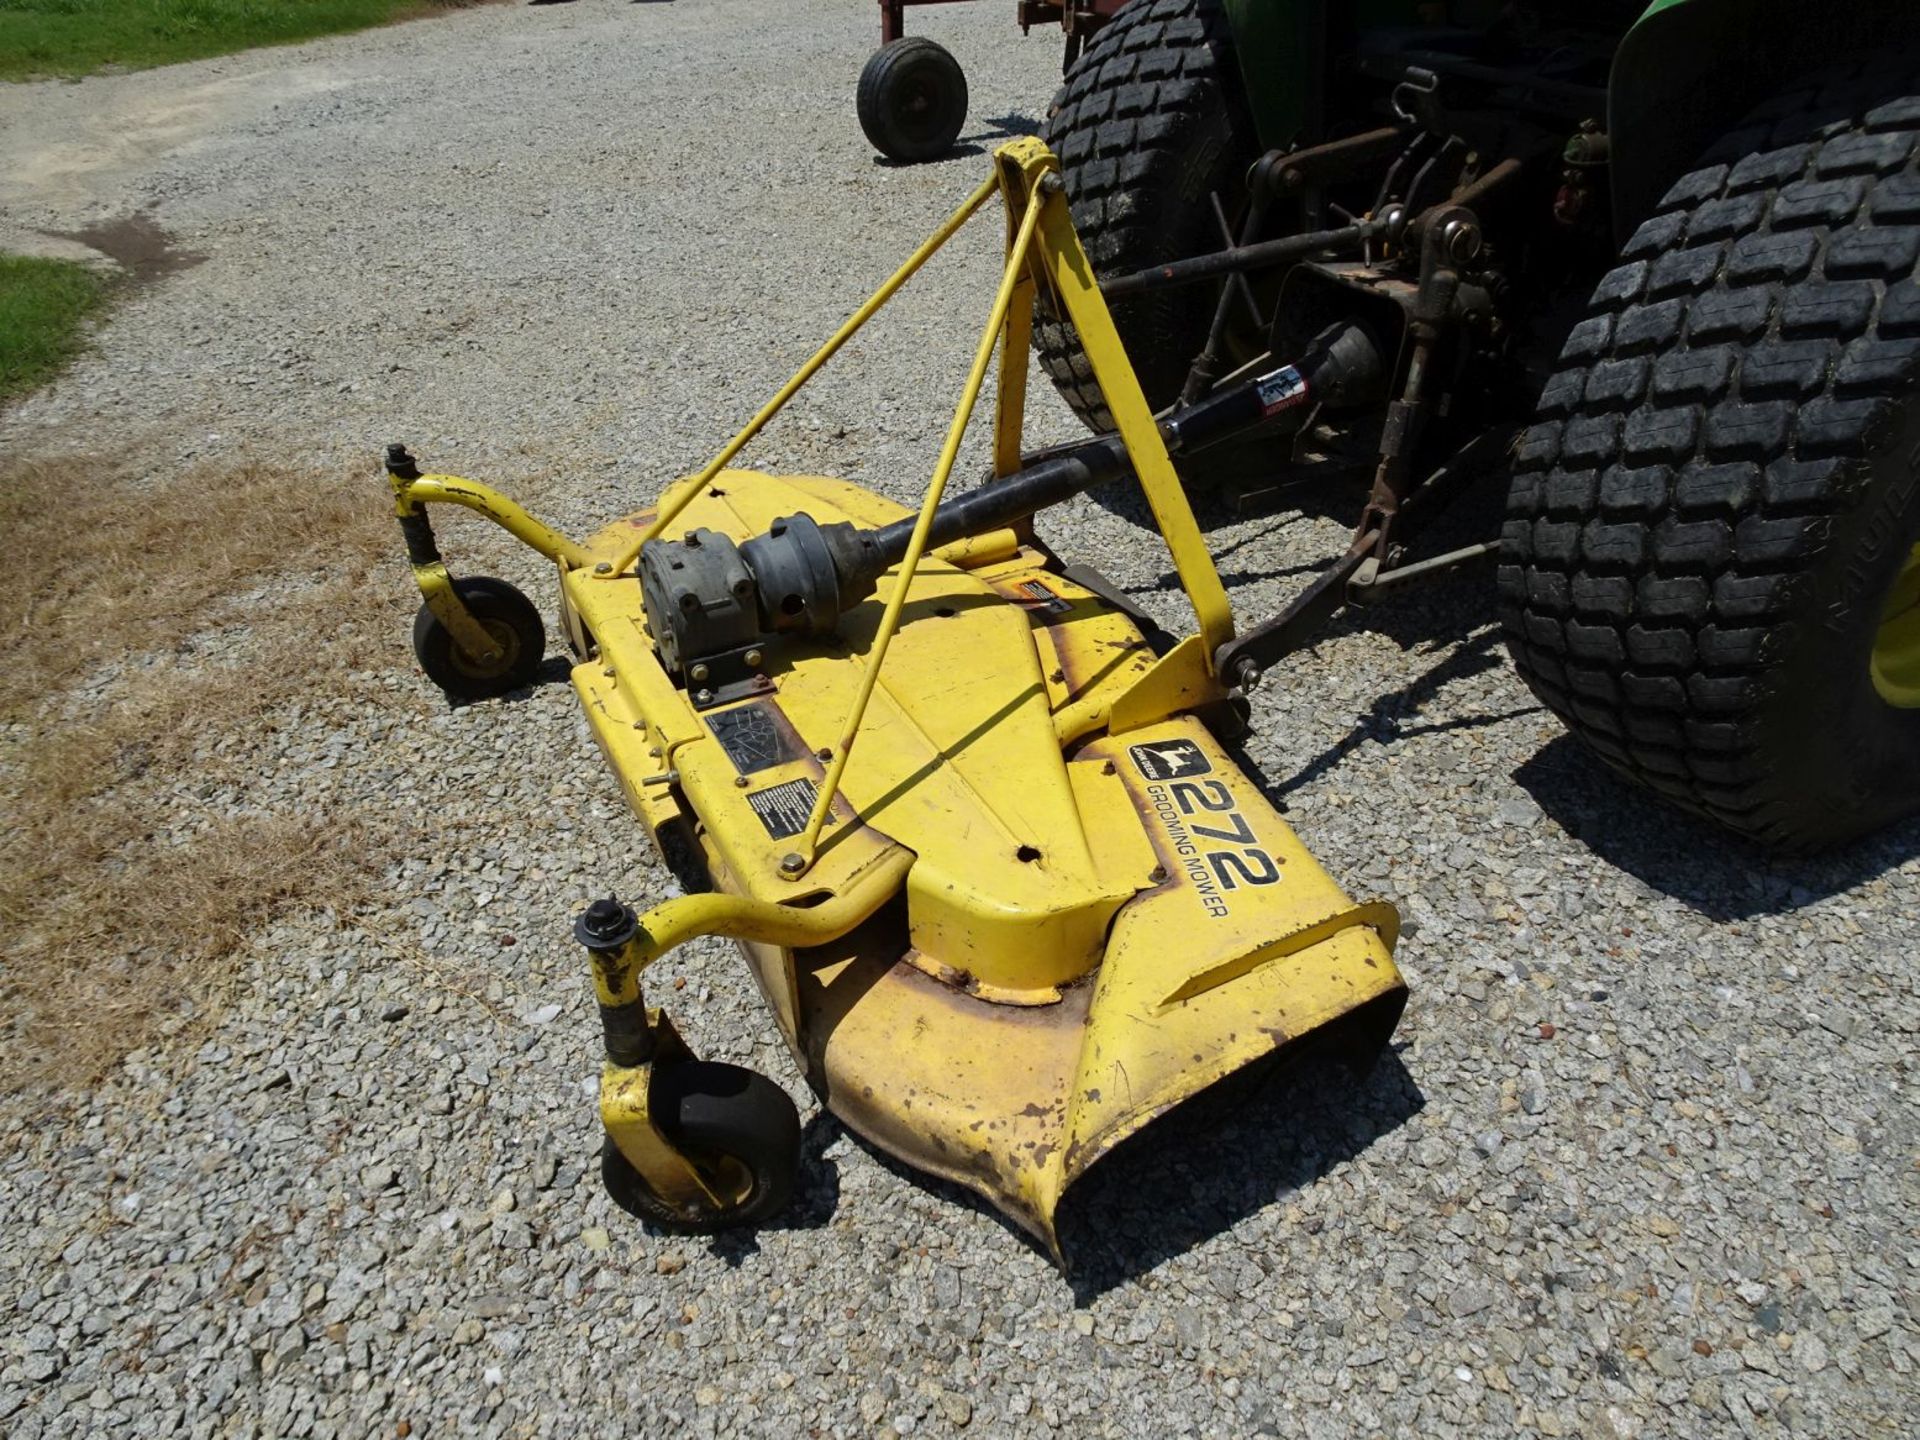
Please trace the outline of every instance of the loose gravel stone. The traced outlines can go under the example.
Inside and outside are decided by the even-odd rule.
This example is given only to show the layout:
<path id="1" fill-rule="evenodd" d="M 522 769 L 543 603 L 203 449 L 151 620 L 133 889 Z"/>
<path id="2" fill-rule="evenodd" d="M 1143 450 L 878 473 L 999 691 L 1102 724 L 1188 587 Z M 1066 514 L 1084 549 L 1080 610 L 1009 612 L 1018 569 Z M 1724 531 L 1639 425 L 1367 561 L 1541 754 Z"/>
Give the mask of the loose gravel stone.
<path id="1" fill-rule="evenodd" d="M 724 942 L 697 942 L 663 963 L 658 990 L 696 1050 L 775 1075 L 806 1107 L 806 1166 L 794 1211 L 751 1237 L 665 1238 L 613 1206 L 598 1184 L 597 1019 L 569 923 L 591 896 L 663 897 L 671 886 L 561 683 L 495 703 L 446 709 L 414 674 L 404 632 L 363 660 L 373 700 L 321 693 L 273 720 L 274 757 L 250 797 L 190 797 L 141 823 L 188 831 L 202 806 L 250 803 L 327 820 L 398 809 L 427 823 L 373 913 L 287 918 L 250 935 L 243 981 L 203 1049 L 155 1044 L 56 1116 L 19 1117 L 0 1156 L 1 1420 L 9 1436 L 761 1434 L 1698 1436 L 1903 1434 L 1920 1356 L 1913 1241 L 1920 826 L 1814 861 L 1773 860 L 1669 815 L 1585 758 L 1511 675 L 1481 582 L 1461 580 L 1339 622 L 1259 692 L 1246 754 L 1310 847 L 1352 894 L 1396 901 L 1413 998 L 1394 1048 L 1363 1080 L 1272 1083 L 1096 1168 L 1069 1212 L 1070 1279 L 982 1207 L 875 1156 L 809 1100 L 743 965 Z M 575 532 L 637 507 L 710 454 L 979 178 L 991 145 L 1036 126 L 1059 77 L 1056 36 L 1020 37 L 1006 6 L 929 7 L 912 18 L 966 66 L 973 104 L 961 154 L 925 167 L 876 163 L 852 118 L 854 78 L 877 36 L 870 4 L 577 4 L 481 7 L 427 22 L 131 75 L 0 88 L 0 205 L 14 227 L 66 231 L 143 212 L 200 261 L 126 294 L 66 379 L 0 414 L 0 452 L 32 458 L 125 452 L 158 477 L 257 460 L 354 480 L 379 504 L 378 447 L 404 438 L 433 466 L 496 480 Z M 904 502 L 918 498 L 989 300 L 1000 238 L 989 223 L 929 268 L 746 456 L 764 468 L 844 475 Z M 1242 622 L 1274 613 L 1344 541 L 1358 492 L 1308 485 L 1265 511 L 1200 505 Z M 1192 628 L 1160 547 L 1114 502 L 1078 500 L 1041 521 L 1063 557 L 1095 564 L 1173 631 Z M 442 541 L 452 563 L 548 593 L 545 567 L 487 527 L 450 519 Z M 1072 439 L 1073 421 L 1041 384 L 1031 400 L 1030 443 Z M 1435 544 L 1479 540 L 1498 523 L 1496 494 L 1450 518 Z M 412 584 L 397 545 L 387 578 L 400 597 Z"/>

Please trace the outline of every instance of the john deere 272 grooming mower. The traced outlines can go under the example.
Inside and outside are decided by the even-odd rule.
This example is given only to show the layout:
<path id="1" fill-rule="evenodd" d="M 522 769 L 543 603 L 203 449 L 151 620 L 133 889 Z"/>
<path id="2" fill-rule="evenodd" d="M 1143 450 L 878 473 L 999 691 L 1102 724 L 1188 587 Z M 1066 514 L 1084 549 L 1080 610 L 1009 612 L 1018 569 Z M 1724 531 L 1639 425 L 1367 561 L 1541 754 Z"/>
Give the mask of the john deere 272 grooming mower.
<path id="1" fill-rule="evenodd" d="M 738 939 L 793 1052 L 828 1107 L 870 1141 L 921 1168 L 972 1187 L 1053 1248 L 1061 1193 L 1119 1140 L 1218 1080 L 1272 1055 L 1327 1045 L 1364 1064 L 1392 1034 L 1406 994 L 1391 957 L 1395 911 L 1344 897 L 1214 735 L 1237 717 L 1214 657 L 1234 634 L 1227 600 L 1168 453 L 1304 407 L 1306 394 L 1370 384 L 1382 362 L 1363 329 L 1337 327 L 1300 362 L 1254 378 L 1159 426 L 1141 398 L 1067 214 L 1053 157 L 1036 139 L 1005 147 L 986 181 L 710 464 L 649 508 L 575 544 L 483 485 L 421 472 L 397 446 L 387 464 L 424 601 L 415 644 L 428 674 L 456 697 L 495 693 L 528 679 L 545 643 L 537 610 L 500 581 L 448 580 L 423 507 L 454 502 L 488 516 L 559 564 L 575 688 L 636 811 L 671 855 L 694 856 L 711 886 L 635 914 L 615 900 L 598 901 L 580 920 L 605 1025 L 605 1174 L 618 1199 L 665 1224 L 706 1228 L 758 1220 L 783 1203 L 792 1181 L 799 1129 L 785 1093 L 751 1072 L 692 1060 L 641 987 L 648 964 L 695 935 Z M 965 220 L 998 194 L 1008 215 L 1008 263 L 924 502 L 917 514 L 830 477 L 774 477 L 727 468 L 739 450 Z M 1061 569 L 1028 523 L 1039 508 L 1131 471 L 1146 492 L 1196 616 L 1197 633 L 1159 654 L 1097 575 Z M 1038 287 L 1075 319 L 1120 427 L 1116 438 L 1028 464 L 1020 451 L 1029 315 Z M 996 345 L 1000 350 L 995 439 L 998 478 L 946 501 L 947 482 Z"/>
<path id="2" fill-rule="evenodd" d="M 1458 566 L 1497 560 L 1508 631 L 1524 677 L 1610 765 L 1729 827 L 1784 845 L 1828 844 L 1920 807 L 1920 86 L 1912 8 L 1870 0 L 1809 20 L 1778 5 L 1662 0 L 1629 30 L 1608 5 L 1227 5 L 1239 24 L 1258 11 L 1309 48 L 1351 85 L 1275 109 L 1294 126 L 1206 208 L 1225 246 L 1205 255 L 1143 252 L 1140 231 L 1179 220 L 1118 191 L 1193 137 L 1195 55 L 1155 56 L 1139 34 L 1160 17 L 1165 47 L 1213 46 L 1212 0 L 1135 0 L 1088 46 L 1058 114 L 1063 163 L 1038 139 L 1002 148 L 989 178 L 703 470 L 582 544 L 561 536 L 482 484 L 427 473 L 395 446 L 387 471 L 424 601 L 414 639 L 426 672 L 456 698 L 523 685 L 545 648 L 539 612 L 500 581 L 449 579 L 425 507 L 450 502 L 486 514 L 557 564 L 575 688 L 636 812 L 695 886 L 639 915 L 609 897 L 579 919 L 604 1019 L 605 1178 L 625 1205 L 666 1225 L 711 1228 L 764 1218 L 789 1193 L 799 1137 L 792 1104 L 764 1077 L 695 1060 L 642 992 L 646 966 L 693 935 L 739 941 L 794 1055 L 829 1109 L 877 1146 L 982 1194 L 1054 1250 L 1061 1194 L 1120 1140 L 1238 1070 L 1317 1049 L 1365 1064 L 1389 1038 L 1403 1006 L 1391 906 L 1348 900 L 1222 746 L 1244 720 L 1246 692 L 1344 603 L 1373 603 Z M 743 447 L 964 221 L 997 195 L 1005 210 L 1008 258 L 954 417 L 917 513 L 836 479 L 729 469 Z M 1181 484 L 1223 452 L 1260 455 L 1282 482 L 1297 465 L 1360 455 L 1371 478 L 1351 543 L 1284 612 L 1239 635 Z M 1036 513 L 1084 490 L 1137 482 L 1194 612 L 1193 634 L 1168 642 L 1095 572 L 1061 565 L 1033 530 Z M 1436 556 L 1419 554 L 1425 520 L 1510 451 L 1514 478 L 1504 534 Z M 1098 435 L 1032 456 L 1020 445 L 1031 326 L 1044 362 Z M 947 483 L 997 346 L 993 478 L 951 497 Z M 1184 100 L 1149 125 L 1136 81 Z M 1071 205 L 1109 256 L 1096 275 Z M 1740 58 L 1736 79 L 1713 71 L 1713 44 Z M 1862 35 L 1905 38 L 1862 61 Z M 1764 11 L 1778 33 L 1736 28 Z M 1200 131 L 1194 164 L 1222 151 Z"/>

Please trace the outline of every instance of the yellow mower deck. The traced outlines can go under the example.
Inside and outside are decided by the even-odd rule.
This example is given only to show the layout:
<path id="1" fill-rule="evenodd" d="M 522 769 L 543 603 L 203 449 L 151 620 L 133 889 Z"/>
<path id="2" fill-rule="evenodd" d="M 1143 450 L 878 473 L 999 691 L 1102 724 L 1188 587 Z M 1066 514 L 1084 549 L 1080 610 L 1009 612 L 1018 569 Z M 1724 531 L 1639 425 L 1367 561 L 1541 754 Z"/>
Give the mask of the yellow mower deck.
<path id="1" fill-rule="evenodd" d="M 727 935 L 742 944 L 792 1051 L 829 1107 L 855 1130 L 913 1165 L 972 1187 L 1059 1253 L 1054 1217 L 1064 1191 L 1116 1143 L 1243 1066 L 1325 1042 L 1364 1063 L 1391 1035 L 1406 994 L 1390 954 L 1398 921 L 1390 906 L 1348 901 L 1194 713 L 1229 698 L 1214 657 L 1234 633 L 1228 599 L 1071 224 L 1054 159 L 1037 140 L 1003 146 L 987 180 L 699 473 L 580 545 L 482 484 L 420 471 L 403 446 L 388 452 L 395 505 L 424 601 L 414 640 L 424 667 L 453 693 L 497 693 L 529 675 L 544 641 L 537 610 L 499 581 L 453 581 L 440 559 L 424 507 L 455 503 L 488 517 L 558 564 L 577 692 L 632 805 L 666 847 L 696 843 L 715 887 L 634 913 L 609 896 L 580 917 L 607 1040 L 600 1115 L 613 1147 L 610 1177 L 665 1222 L 733 1224 L 779 1199 L 767 1177 L 793 1165 L 799 1127 L 785 1098 L 758 1076 L 697 1071 L 710 1090 L 674 1089 L 698 1069 L 640 986 L 644 967 L 693 935 Z M 843 481 L 726 469 L 741 449 L 967 218 L 997 193 L 1005 201 L 1008 245 L 1000 287 L 909 541 L 870 599 L 838 606 L 831 627 L 783 626 L 744 573 L 715 591 L 674 590 L 670 577 L 799 516 L 874 531 L 909 512 Z M 1194 614 L 1196 633 L 1158 656 L 1124 612 L 1050 568 L 1046 555 L 1006 529 L 927 549 L 965 429 L 998 347 L 994 467 L 1003 478 L 1020 469 L 1029 313 L 1040 292 L 1073 322 Z M 749 602 L 756 627 L 744 645 L 684 653 L 648 630 L 645 555 L 666 567 L 664 625 Z"/>
<path id="2" fill-rule="evenodd" d="M 1356 1057 L 1371 1055 L 1392 1032 L 1405 992 L 1389 953 L 1396 923 L 1390 906 L 1351 904 L 1200 722 L 1189 715 L 1064 747 L 1060 719 L 1105 709 L 1151 669 L 1153 654 L 1130 619 L 1058 574 L 1008 532 L 948 561 L 923 561 L 840 792 L 843 811 L 804 878 L 783 879 L 779 869 L 827 768 L 816 751 L 832 741 L 858 683 L 880 605 L 858 607 L 832 646 L 791 646 L 768 663 L 769 692 L 699 713 L 659 666 L 636 586 L 598 585 L 584 569 L 568 573 L 566 599 L 599 652 L 572 672 L 583 705 L 636 810 L 655 831 L 690 827 L 720 890 L 787 907 L 849 890 L 890 854 L 911 854 L 902 895 L 842 939 L 806 950 L 742 941 L 791 1049 L 833 1112 L 879 1147 L 977 1191 L 1051 1246 L 1059 1196 L 1103 1153 L 1160 1113 L 1240 1068 L 1337 1025 Z M 683 512 L 683 522 L 745 539 L 787 513 L 877 526 L 906 512 L 842 482 L 727 471 Z M 588 543 L 594 555 L 617 553 L 646 515 L 612 526 Z"/>

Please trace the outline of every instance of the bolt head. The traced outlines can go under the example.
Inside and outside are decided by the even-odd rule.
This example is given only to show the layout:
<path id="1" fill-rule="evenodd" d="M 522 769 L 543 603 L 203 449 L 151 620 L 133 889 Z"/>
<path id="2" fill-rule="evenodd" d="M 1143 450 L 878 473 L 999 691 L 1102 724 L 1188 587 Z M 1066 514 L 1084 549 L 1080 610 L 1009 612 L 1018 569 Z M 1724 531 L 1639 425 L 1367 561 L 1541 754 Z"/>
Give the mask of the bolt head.
<path id="1" fill-rule="evenodd" d="M 610 562 L 602 561 L 596 563 L 594 567 L 594 573 L 602 575 L 611 573 L 612 567 Z"/>
<path id="2" fill-rule="evenodd" d="M 795 876 L 805 872 L 806 862 L 803 856 L 796 852 L 790 852 L 782 857 L 779 867 L 782 875 Z"/>
<path id="3" fill-rule="evenodd" d="M 594 901 L 576 921 L 574 931 L 576 940 L 591 950 L 611 950 L 625 944 L 638 930 L 637 916 L 631 908 L 610 895 Z"/>
<path id="4" fill-rule="evenodd" d="M 705 682 L 709 677 L 710 672 L 708 666 L 704 663 L 693 665 L 690 670 L 690 677 L 696 682 Z"/>
<path id="5" fill-rule="evenodd" d="M 1456 264 L 1468 264 L 1479 255 L 1482 245 L 1481 233 L 1477 226 L 1462 218 L 1448 222 L 1441 235 L 1449 257 Z"/>
<path id="6" fill-rule="evenodd" d="M 761 651 L 754 649 L 746 652 L 743 662 L 750 668 L 758 668 L 762 663 L 764 658 Z"/>
<path id="7" fill-rule="evenodd" d="M 704 705 L 710 703 L 713 699 L 713 691 L 710 689 L 703 688 L 696 692 L 695 699 L 698 704 Z"/>

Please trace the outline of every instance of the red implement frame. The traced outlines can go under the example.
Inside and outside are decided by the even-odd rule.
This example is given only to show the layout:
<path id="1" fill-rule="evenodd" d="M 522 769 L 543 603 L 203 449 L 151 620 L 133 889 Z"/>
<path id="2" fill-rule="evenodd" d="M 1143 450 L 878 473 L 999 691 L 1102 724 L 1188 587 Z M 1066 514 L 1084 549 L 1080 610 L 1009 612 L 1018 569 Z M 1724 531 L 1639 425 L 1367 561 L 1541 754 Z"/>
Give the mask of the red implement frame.
<path id="1" fill-rule="evenodd" d="M 1066 3 L 1048 3 L 1044 0 L 1018 0 L 1015 19 L 1025 33 L 1035 24 L 1058 23 L 1069 38 L 1082 39 L 1094 32 L 1120 9 L 1125 0 L 1070 0 Z M 878 0 L 882 16 L 881 41 L 883 45 L 901 38 L 904 32 L 904 12 L 910 6 L 933 4 L 966 3 L 966 0 Z"/>

